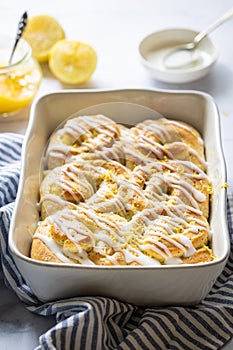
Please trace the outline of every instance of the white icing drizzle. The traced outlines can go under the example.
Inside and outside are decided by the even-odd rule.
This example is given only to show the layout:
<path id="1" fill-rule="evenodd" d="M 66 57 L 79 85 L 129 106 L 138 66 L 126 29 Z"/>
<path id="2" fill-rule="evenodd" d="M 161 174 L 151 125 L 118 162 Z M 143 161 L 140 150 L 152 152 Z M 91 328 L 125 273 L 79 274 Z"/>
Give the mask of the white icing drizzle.
<path id="1" fill-rule="evenodd" d="M 48 200 L 61 205 L 62 206 L 68 205 L 73 206 L 74 206 L 74 204 L 69 202 L 69 201 L 62 199 L 61 197 L 54 194 L 48 193 L 44 194 L 43 195 L 41 198 L 40 205 L 47 200 Z"/>
<path id="2" fill-rule="evenodd" d="M 83 250 L 80 250 L 79 253 L 78 257 L 78 261 L 83 265 L 95 266 L 95 263 L 89 258 L 87 253 Z M 77 261 L 77 255 L 71 252 L 67 249 L 62 248 L 64 249 L 63 250 L 64 254 L 71 258 L 72 259 Z"/>
<path id="3" fill-rule="evenodd" d="M 67 256 L 63 254 L 60 246 L 58 246 L 52 238 L 52 237 L 45 236 L 44 234 L 41 234 L 37 232 L 34 234 L 34 238 L 37 238 L 44 242 L 49 249 L 55 254 L 58 259 L 66 263 L 72 263 L 72 262 Z"/>
<path id="4" fill-rule="evenodd" d="M 183 263 L 182 260 L 182 259 L 171 256 L 167 257 L 167 258 L 165 262 L 166 265 L 178 265 Z"/>
<path id="5" fill-rule="evenodd" d="M 144 141 L 148 144 L 146 144 L 146 148 L 150 150 L 151 153 L 156 155 L 158 158 L 159 159 L 163 159 L 164 157 L 164 147 L 158 143 L 143 135 L 142 134 L 139 138 L 139 142 L 138 145 L 143 147 L 144 145 L 145 147 L 145 143 L 144 143 L 140 141 Z"/>
<path id="6" fill-rule="evenodd" d="M 167 249 L 166 245 L 153 240 L 153 238 L 151 238 L 150 241 L 150 243 L 147 243 L 145 240 L 143 245 L 137 245 L 139 246 L 141 250 L 145 251 L 150 250 L 154 251 L 165 259 L 166 259 L 167 255 L 170 255 L 170 253 L 169 249 Z M 155 244 L 152 244 L 153 243 Z"/>
<path id="7" fill-rule="evenodd" d="M 63 160 L 65 159 L 69 151 L 69 146 L 64 144 L 55 144 L 50 146 L 49 146 L 48 150 L 49 156 L 47 157 L 52 158 L 52 157 L 57 158 Z"/>
<path id="8" fill-rule="evenodd" d="M 207 174 L 203 171 L 197 166 L 193 163 L 189 161 L 175 160 L 176 164 L 185 166 L 192 170 L 192 172 L 191 173 L 185 172 L 184 173 L 186 177 L 198 179 L 208 179 L 208 178 Z"/>
<path id="9" fill-rule="evenodd" d="M 191 255 L 195 252 L 195 248 L 194 248 L 190 239 L 181 234 L 171 235 L 170 236 L 157 231 L 152 232 L 151 229 L 144 239 L 144 242 L 147 242 L 148 240 L 158 246 L 159 245 L 165 251 L 166 255 L 165 254 L 160 254 L 166 258 L 166 256 L 170 256 L 171 254 L 169 250 L 166 246 L 166 245 L 159 242 L 158 241 L 156 237 L 161 237 L 166 241 L 167 241 L 178 248 L 182 250 L 184 254 L 184 256 L 189 256 L 189 254 Z M 180 244 L 177 240 L 177 238 L 180 239 Z"/>
<path id="10" fill-rule="evenodd" d="M 199 162 L 203 165 L 206 166 L 206 162 L 200 155 L 197 151 L 190 147 L 189 150 L 189 152 L 197 158 L 198 158 Z"/>
<path id="11" fill-rule="evenodd" d="M 146 121 L 146 122 L 138 124 L 139 129 L 140 131 L 140 128 L 147 130 L 145 131 L 150 131 L 157 136 L 158 139 L 163 143 L 167 142 L 171 140 L 171 137 L 169 133 L 164 126 L 158 123 L 155 123 L 155 121 L 150 120 Z"/>
<path id="12" fill-rule="evenodd" d="M 64 129 L 66 133 L 71 135 L 75 139 L 82 135 L 86 133 L 90 133 L 92 128 L 96 130 L 94 131 L 100 132 L 105 135 L 111 137 L 115 134 L 116 134 L 116 129 L 110 125 L 109 124 L 109 119 L 101 115 L 96 115 L 98 116 L 80 116 L 80 117 L 68 120 L 64 127 Z"/>
<path id="13" fill-rule="evenodd" d="M 178 127 L 183 129 L 189 132 L 189 133 L 193 131 L 190 130 L 190 126 L 184 124 L 177 121 L 171 120 L 166 120 L 166 123 L 169 124 L 178 126 Z"/>
<path id="14" fill-rule="evenodd" d="M 74 261 L 87 265 L 95 265 L 87 252 L 91 249 L 104 256 L 106 261 L 114 265 L 119 265 L 116 252 L 124 253 L 126 264 L 136 263 L 140 265 L 155 265 L 161 263 L 151 256 L 151 252 L 161 256 L 165 264 L 182 264 L 182 257 L 192 256 L 196 251 L 191 240 L 186 236 L 187 231 L 197 235 L 203 232 L 208 232 L 209 228 L 208 222 L 203 218 L 200 204 L 206 202 L 206 195 L 195 187 L 195 181 L 205 180 L 208 185 L 208 178 L 205 172 L 197 165 L 190 161 L 190 156 L 195 158 L 205 169 L 206 163 L 202 156 L 182 139 L 175 127 L 181 128 L 193 133 L 199 145 L 203 144 L 202 139 L 191 131 L 188 126 L 175 121 L 159 120 L 158 122 L 149 120 L 139 124 L 129 131 L 125 128 L 118 129 L 117 125 L 104 116 L 84 116 L 69 120 L 58 134 L 54 144 L 49 145 L 47 156 L 66 162 L 58 178 L 55 177 L 56 186 L 69 194 L 76 205 L 62 199 L 59 193 L 42 193 L 41 204 L 47 205 L 46 201 L 57 204 L 59 209 L 65 207 L 62 211 L 53 213 L 49 218 L 51 224 L 57 225 L 66 238 L 76 246 L 77 254 L 69 249 L 69 245 L 63 248 L 56 244 L 52 238 L 38 232 L 34 235 L 43 241 L 48 247 L 61 261 L 70 263 Z M 70 146 L 59 142 L 65 134 L 72 138 L 75 142 L 72 153 L 70 153 Z M 136 165 L 131 171 L 120 163 L 125 153 L 126 161 L 130 160 Z M 178 152 L 187 153 L 187 160 L 173 158 L 177 148 Z M 91 165 L 91 161 L 100 159 L 104 161 L 99 167 Z M 173 257 L 171 246 L 181 257 Z M 172 141 L 170 130 L 176 136 Z M 80 204 L 80 198 L 86 202 Z M 116 173 L 114 166 L 118 169 Z"/>
<path id="15" fill-rule="evenodd" d="M 73 224 L 74 218 L 72 215 L 74 213 L 68 212 L 63 212 L 58 216 L 54 215 L 52 216 L 53 220 L 63 233 L 67 236 L 69 240 L 76 244 L 77 248 L 79 248 L 79 246 L 78 242 L 83 238 L 88 237 L 92 245 L 96 244 L 95 243 L 94 239 L 91 232 L 86 225 L 85 225 L 80 221 L 75 220 L 75 225 Z M 81 219 L 80 215 L 79 218 Z"/>
<path id="16" fill-rule="evenodd" d="M 122 249 L 122 251 L 124 254 L 126 262 L 129 263 L 133 261 L 135 261 L 141 265 L 160 265 L 160 263 L 154 259 L 144 254 L 139 250 L 134 248 L 130 246 L 128 246 L 127 249 Z"/>

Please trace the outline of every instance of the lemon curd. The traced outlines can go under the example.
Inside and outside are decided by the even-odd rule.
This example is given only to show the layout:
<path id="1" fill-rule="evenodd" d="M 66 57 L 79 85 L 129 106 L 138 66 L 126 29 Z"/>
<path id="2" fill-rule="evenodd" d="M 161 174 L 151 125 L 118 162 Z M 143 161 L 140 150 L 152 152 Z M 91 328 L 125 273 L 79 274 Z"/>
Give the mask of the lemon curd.
<path id="1" fill-rule="evenodd" d="M 9 59 L 13 44 L 5 38 L 0 40 L 0 115 L 5 117 L 20 110 L 31 102 L 38 90 L 42 77 L 42 73 L 39 64 L 31 57 L 31 48 L 25 40 L 20 39 L 11 63 L 9 63 Z"/>

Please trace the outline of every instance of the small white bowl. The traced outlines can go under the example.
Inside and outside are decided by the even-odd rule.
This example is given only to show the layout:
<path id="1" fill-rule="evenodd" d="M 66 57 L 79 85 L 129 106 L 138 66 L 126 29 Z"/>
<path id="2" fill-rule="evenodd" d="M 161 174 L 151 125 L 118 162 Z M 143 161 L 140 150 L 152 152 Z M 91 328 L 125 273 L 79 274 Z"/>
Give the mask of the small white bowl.
<path id="1" fill-rule="evenodd" d="M 218 57 L 218 53 L 217 49 L 209 37 L 203 39 L 198 46 L 198 48 L 200 55 L 200 59 L 194 64 L 187 67 L 177 68 L 167 68 L 164 62 L 164 58 L 168 53 L 171 50 L 177 46 L 192 41 L 198 32 L 193 30 L 181 28 L 176 28 L 172 29 L 167 29 L 155 32 L 145 37 L 139 44 L 139 51 L 143 65 L 153 77 L 161 81 L 169 83 L 185 83 L 197 80 L 203 77 L 208 73 Z"/>

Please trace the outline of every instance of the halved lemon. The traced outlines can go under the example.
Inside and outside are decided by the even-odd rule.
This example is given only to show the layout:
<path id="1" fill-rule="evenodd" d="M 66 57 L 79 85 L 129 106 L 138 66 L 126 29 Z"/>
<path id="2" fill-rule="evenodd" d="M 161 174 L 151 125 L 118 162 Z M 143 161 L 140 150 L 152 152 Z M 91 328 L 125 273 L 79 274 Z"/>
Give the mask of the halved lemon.
<path id="1" fill-rule="evenodd" d="M 65 33 L 61 25 L 52 17 L 48 15 L 37 15 L 28 19 L 28 23 L 24 32 L 23 37 L 30 45 L 32 49 L 32 53 L 35 58 L 40 62 L 46 62 L 48 59 L 49 53 L 51 49 L 56 42 L 65 38 Z"/>
<path id="2" fill-rule="evenodd" d="M 96 68 L 97 62 L 97 55 L 95 50 L 89 45 L 85 43 L 78 41 L 68 40 L 64 39 L 56 43 L 52 48 L 49 55 L 49 66 L 54 76 L 64 83 L 71 84 L 80 84 L 90 79 Z"/>

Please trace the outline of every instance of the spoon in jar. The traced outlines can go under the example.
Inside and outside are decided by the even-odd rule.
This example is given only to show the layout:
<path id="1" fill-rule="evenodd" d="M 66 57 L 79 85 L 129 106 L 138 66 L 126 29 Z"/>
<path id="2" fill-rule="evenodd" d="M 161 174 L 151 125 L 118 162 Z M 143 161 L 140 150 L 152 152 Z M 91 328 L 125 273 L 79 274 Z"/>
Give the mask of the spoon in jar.
<path id="1" fill-rule="evenodd" d="M 28 17 L 27 12 L 24 12 L 19 21 L 18 25 L 17 32 L 14 44 L 9 60 L 9 64 L 13 63 L 12 62 L 13 56 L 19 41 L 22 36 L 23 33 L 26 27 L 27 23 L 27 21 Z"/>
<path id="2" fill-rule="evenodd" d="M 163 63 L 166 68 L 171 69 L 177 69 L 186 68 L 195 63 L 199 59 L 198 50 L 195 50 L 203 39 L 211 32 L 222 24 L 233 16 L 233 7 L 222 16 L 204 30 L 198 33 L 191 42 L 184 44 L 178 45 L 170 50 L 163 59 Z"/>

